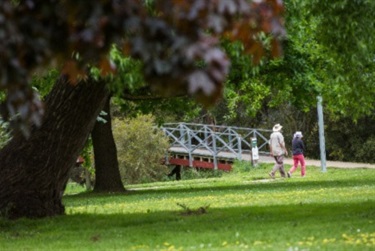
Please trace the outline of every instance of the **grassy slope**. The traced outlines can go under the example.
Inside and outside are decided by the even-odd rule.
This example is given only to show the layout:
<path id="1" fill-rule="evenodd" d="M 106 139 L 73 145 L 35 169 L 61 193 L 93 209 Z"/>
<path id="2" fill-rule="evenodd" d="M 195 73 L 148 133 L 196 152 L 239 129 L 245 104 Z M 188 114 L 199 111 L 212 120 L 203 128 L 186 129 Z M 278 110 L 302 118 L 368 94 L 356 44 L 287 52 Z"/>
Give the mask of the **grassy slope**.
<path id="1" fill-rule="evenodd" d="M 24 220 L 12 221 L 0 220 L 0 250 L 173 250 L 215 250 L 219 249 L 230 250 L 375 250 L 375 169 L 329 169 L 327 173 L 321 173 L 318 168 L 308 167 L 307 178 L 300 178 L 297 173 L 290 179 L 264 180 L 271 166 L 267 165 L 245 172 L 237 171 L 218 178 L 176 181 L 127 186 L 131 191 L 126 194 L 99 195 L 83 193 L 64 196 L 67 216 L 38 220 Z M 176 203 L 183 204 L 192 210 L 192 214 L 186 215 L 186 210 Z M 199 207 L 208 208 L 206 213 L 200 214 Z"/>

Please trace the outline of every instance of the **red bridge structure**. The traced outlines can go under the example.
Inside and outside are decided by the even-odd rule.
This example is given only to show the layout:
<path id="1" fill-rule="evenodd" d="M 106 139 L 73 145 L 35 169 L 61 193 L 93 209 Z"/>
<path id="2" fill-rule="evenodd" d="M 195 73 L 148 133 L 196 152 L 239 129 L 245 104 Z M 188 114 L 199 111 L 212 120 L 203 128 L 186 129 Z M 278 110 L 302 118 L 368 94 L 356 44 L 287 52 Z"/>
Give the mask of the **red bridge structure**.
<path id="1" fill-rule="evenodd" d="M 169 123 L 163 125 L 161 128 L 170 139 L 171 144 L 166 157 L 166 164 L 173 165 L 209 169 L 231 171 L 234 160 L 246 160 L 251 161 L 254 165 L 254 156 L 260 154 L 269 154 L 267 145 L 269 136 L 272 130 L 224 126 L 210 125 L 204 124 L 182 123 Z"/>

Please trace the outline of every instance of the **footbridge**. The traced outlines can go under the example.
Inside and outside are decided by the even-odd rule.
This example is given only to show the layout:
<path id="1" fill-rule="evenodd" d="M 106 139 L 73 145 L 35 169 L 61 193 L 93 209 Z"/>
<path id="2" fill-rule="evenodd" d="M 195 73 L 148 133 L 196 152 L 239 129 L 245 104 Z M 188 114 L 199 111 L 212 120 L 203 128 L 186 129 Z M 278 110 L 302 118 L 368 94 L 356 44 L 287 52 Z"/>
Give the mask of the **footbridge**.
<path id="1" fill-rule="evenodd" d="M 212 169 L 231 170 L 231 166 L 235 160 L 245 160 L 250 161 L 254 164 L 260 154 L 269 154 L 268 147 L 268 141 L 271 130 L 228 126 L 223 126 L 203 124 L 185 123 L 166 123 L 161 128 L 170 140 L 170 146 L 166 160 L 166 164 Z"/>

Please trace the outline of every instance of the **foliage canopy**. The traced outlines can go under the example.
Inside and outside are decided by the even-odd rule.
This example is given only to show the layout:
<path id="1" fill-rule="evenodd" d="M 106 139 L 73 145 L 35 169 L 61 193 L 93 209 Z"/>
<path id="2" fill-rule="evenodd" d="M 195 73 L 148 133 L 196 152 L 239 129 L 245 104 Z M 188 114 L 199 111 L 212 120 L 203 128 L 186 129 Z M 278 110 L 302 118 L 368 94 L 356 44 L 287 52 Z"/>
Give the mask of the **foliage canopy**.
<path id="1" fill-rule="evenodd" d="M 0 48 L 4 53 L 0 59 L 1 89 L 7 90 L 7 99 L 2 108 L 3 117 L 41 125 L 43 112 L 43 106 L 29 85 L 30 74 L 39 68 L 53 64 L 61 68 L 73 84 L 86 75 L 86 65 L 97 66 L 103 76 L 114 73 L 116 68 L 108 58 L 108 52 L 113 44 L 117 44 L 123 53 L 139 59 L 144 62 L 143 69 L 147 83 L 153 87 L 166 93 L 184 92 L 195 96 L 204 103 L 211 104 L 220 96 L 224 80 L 229 69 L 229 60 L 218 44 L 218 37 L 226 35 L 230 39 L 242 41 L 248 53 L 254 53 L 256 59 L 263 55 L 262 46 L 257 40 L 255 35 L 261 31 L 278 36 L 284 33 L 281 20 L 283 8 L 281 1 L 273 0 L 254 1 L 250 3 L 245 0 L 217 1 L 156 1 L 153 11 L 142 1 L 133 0 L 75 1 L 71 0 L 63 1 L 50 0 L 46 1 L 30 0 L 17 2 L 9 1 L 1 1 L 0 8 L 1 41 Z M 272 44 L 275 56 L 280 52 L 276 38 Z"/>

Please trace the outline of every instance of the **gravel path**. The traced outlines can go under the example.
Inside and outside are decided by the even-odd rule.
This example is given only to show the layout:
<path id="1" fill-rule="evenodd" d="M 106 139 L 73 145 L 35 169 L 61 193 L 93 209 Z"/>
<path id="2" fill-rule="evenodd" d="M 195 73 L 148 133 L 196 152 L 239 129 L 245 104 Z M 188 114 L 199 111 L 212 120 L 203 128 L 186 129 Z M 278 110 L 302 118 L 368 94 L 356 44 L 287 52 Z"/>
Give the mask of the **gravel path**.
<path id="1" fill-rule="evenodd" d="M 329 168 L 374 168 L 375 170 L 375 164 L 365 163 L 344 162 L 336 161 L 326 161 L 326 167 Z M 321 161 L 319 160 L 305 159 L 306 161 L 306 166 L 314 166 L 321 167 Z M 274 159 L 272 157 L 268 156 L 260 156 L 260 158 L 259 162 L 270 163 L 274 163 Z M 293 165 L 293 159 L 291 158 L 285 158 L 284 161 L 285 164 Z"/>

